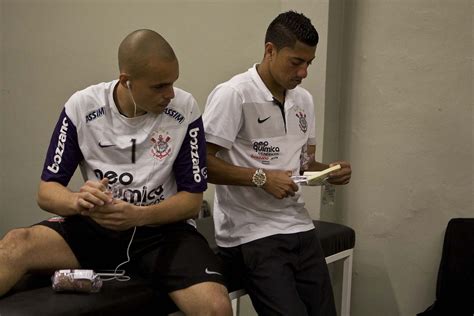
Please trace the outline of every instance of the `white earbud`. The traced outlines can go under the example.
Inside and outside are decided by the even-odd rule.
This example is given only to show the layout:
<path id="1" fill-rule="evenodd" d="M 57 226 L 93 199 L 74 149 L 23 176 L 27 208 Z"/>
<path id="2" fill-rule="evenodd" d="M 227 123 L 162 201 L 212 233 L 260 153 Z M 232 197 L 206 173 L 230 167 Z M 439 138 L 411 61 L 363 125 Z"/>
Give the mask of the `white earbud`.
<path id="1" fill-rule="evenodd" d="M 127 79 L 126 84 L 128 88 L 128 91 L 134 106 L 134 116 L 132 117 L 136 117 L 137 107 L 136 103 L 133 96 L 131 89 L 130 81 L 128 80 Z"/>

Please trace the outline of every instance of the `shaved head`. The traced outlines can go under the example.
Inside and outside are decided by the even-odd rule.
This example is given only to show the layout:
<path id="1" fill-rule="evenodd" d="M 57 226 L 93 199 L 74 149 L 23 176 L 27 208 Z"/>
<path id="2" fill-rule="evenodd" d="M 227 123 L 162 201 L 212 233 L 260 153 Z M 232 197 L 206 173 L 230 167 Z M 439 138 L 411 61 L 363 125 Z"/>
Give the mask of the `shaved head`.
<path id="1" fill-rule="evenodd" d="M 157 58 L 160 60 L 169 62 L 178 60 L 172 48 L 166 40 L 161 35 L 154 31 L 146 29 L 141 29 L 130 33 L 120 44 L 118 53 L 119 67 L 120 73 L 124 73 L 134 77 L 140 77 L 148 65 L 151 58 Z"/>

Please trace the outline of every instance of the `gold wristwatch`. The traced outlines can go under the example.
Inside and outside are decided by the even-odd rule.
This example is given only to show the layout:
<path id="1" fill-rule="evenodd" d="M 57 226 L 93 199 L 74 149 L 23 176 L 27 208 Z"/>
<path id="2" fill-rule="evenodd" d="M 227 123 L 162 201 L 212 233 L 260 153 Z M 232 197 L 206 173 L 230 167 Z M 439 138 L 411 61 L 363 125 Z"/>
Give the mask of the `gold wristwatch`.
<path id="1" fill-rule="evenodd" d="M 260 188 L 261 187 L 266 183 L 266 175 L 263 169 L 260 168 L 256 170 L 252 177 L 252 182 L 255 186 Z"/>

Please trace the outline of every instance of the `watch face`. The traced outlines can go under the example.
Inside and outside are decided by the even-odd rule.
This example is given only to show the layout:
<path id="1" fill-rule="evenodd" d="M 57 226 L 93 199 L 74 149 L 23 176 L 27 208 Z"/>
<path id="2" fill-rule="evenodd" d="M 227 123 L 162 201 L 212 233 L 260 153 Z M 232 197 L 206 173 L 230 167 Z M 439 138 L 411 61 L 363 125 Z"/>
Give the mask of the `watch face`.
<path id="1" fill-rule="evenodd" d="M 259 187 L 263 186 L 266 182 L 266 176 L 262 169 L 258 169 L 254 174 L 252 178 L 252 182 L 258 187 Z"/>

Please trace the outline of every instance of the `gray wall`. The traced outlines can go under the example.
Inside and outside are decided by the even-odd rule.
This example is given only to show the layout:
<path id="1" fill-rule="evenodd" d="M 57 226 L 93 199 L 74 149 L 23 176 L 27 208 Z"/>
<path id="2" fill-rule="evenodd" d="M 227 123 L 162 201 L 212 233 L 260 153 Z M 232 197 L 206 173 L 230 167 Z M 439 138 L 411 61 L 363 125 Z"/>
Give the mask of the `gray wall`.
<path id="1" fill-rule="evenodd" d="M 473 202 L 472 23 L 472 1 L 452 0 L 383 1 L 358 0 L 345 2 L 344 14 L 339 133 L 340 137 L 340 154 L 352 162 L 354 173 L 349 190 L 340 191 L 340 220 L 352 226 L 357 232 L 352 296 L 353 300 L 352 315 L 413 315 L 423 310 L 434 301 L 436 279 L 445 228 L 449 219 L 455 217 L 474 217 Z"/>
<path id="2" fill-rule="evenodd" d="M 0 31 L 2 48 L 1 71 L 2 82 L 1 99 L 2 109 L 1 124 L 3 140 L 1 156 L 2 168 L 1 206 L 3 219 L 0 223 L 0 235 L 12 227 L 28 225 L 47 216 L 36 207 L 34 199 L 47 145 L 55 122 L 64 103 L 72 93 L 94 83 L 118 78 L 117 49 L 120 42 L 129 32 L 139 28 L 155 29 L 166 37 L 174 48 L 180 61 L 180 77 L 176 85 L 193 93 L 202 108 L 207 95 L 216 84 L 229 78 L 234 74 L 245 70 L 262 58 L 265 27 L 280 10 L 280 1 L 222 1 L 218 2 L 188 1 L 113 1 L 102 0 L 92 1 L 12 1 L 2 0 L 1 4 L 2 12 Z M 77 188 L 82 181 L 77 174 L 72 186 Z"/>
<path id="3" fill-rule="evenodd" d="M 321 207 L 321 218 L 349 224 L 356 230 L 357 238 L 355 253 L 352 298 L 352 315 L 413 315 L 432 303 L 445 226 L 450 217 L 473 217 L 472 198 L 473 163 L 472 62 L 472 1 L 454 0 L 383 0 L 279 1 L 275 0 L 159 1 L 0 0 L 0 127 L 3 142 L 0 153 L 1 172 L 0 189 L 0 236 L 12 227 L 28 225 L 48 215 L 37 208 L 34 198 L 51 130 L 65 101 L 75 91 L 93 83 L 110 80 L 118 76 L 116 53 L 120 39 L 136 28 L 150 28 L 161 32 L 172 44 L 180 60 L 181 75 L 177 85 L 192 92 L 202 107 L 209 92 L 216 84 L 260 61 L 263 51 L 263 36 L 269 21 L 280 11 L 295 8 L 311 17 L 321 35 L 316 60 L 304 85 L 315 95 L 318 138 L 318 157 L 328 161 L 342 157 L 352 162 L 354 173 L 351 185 L 337 190 L 335 205 Z M 319 216 L 319 194 L 304 191 L 313 216 Z M 80 185 L 80 177 L 75 177 L 73 187 Z M 212 186 L 205 197 L 212 200 Z"/>

